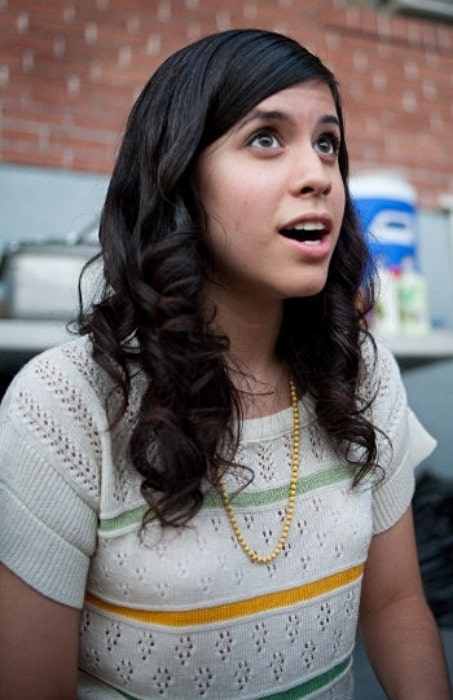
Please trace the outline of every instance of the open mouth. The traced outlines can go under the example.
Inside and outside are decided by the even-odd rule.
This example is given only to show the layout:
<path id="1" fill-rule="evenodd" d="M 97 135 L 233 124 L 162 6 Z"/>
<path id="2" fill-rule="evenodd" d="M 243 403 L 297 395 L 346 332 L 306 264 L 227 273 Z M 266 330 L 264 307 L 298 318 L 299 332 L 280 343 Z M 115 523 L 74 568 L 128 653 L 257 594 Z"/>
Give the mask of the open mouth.
<path id="1" fill-rule="evenodd" d="M 287 238 L 301 242 L 312 244 L 320 243 L 326 232 L 326 228 L 321 222 L 305 222 L 290 228 L 284 228 L 280 230 L 280 234 Z"/>

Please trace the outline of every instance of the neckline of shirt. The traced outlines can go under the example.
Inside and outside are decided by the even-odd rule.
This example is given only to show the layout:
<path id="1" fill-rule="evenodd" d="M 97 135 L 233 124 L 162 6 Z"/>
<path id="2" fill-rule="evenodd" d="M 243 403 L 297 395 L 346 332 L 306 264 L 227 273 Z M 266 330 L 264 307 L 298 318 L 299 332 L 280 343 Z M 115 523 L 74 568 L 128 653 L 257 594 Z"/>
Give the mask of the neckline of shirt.
<path id="1" fill-rule="evenodd" d="M 241 441 L 252 441 L 277 438 L 287 434 L 293 430 L 293 416 L 291 406 L 277 412 L 260 417 L 246 418 L 241 422 Z M 314 420 L 314 409 L 305 397 L 304 401 L 298 400 L 301 429 Z"/>

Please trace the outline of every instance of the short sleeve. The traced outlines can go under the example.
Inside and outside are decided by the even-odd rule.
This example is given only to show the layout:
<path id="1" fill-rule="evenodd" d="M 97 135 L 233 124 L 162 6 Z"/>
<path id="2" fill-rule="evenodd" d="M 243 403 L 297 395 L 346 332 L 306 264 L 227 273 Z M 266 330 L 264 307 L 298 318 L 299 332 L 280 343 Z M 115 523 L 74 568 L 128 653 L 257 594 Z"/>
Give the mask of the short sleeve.
<path id="1" fill-rule="evenodd" d="M 374 351 L 369 343 L 364 351 L 366 372 L 368 376 L 366 393 L 368 398 L 372 397 L 371 418 L 377 430 L 378 460 L 379 465 L 373 487 L 373 532 L 377 534 L 386 530 L 396 523 L 410 505 L 415 487 L 415 467 L 429 456 L 436 446 L 436 441 L 424 428 L 408 405 L 406 393 L 400 371 L 394 356 L 384 344 L 378 342 Z"/>
<path id="2" fill-rule="evenodd" d="M 35 589 L 54 600 L 75 607 L 82 607 L 90 558 L 96 545 L 97 517 L 100 485 L 101 437 L 91 406 L 96 403 L 76 370 L 58 349 L 53 349 L 33 359 L 14 379 L 7 391 L 0 408 L 0 558 L 6 566 Z"/>

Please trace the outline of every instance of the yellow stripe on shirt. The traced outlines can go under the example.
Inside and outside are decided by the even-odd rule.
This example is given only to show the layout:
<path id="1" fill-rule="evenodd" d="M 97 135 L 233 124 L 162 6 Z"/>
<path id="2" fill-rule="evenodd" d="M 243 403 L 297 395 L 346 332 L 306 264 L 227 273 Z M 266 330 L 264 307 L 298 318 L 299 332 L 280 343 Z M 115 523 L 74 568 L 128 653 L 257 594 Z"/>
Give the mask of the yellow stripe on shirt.
<path id="1" fill-rule="evenodd" d="M 258 596 L 242 601 L 228 603 L 210 607 L 179 611 L 155 610 L 140 610 L 117 605 L 105 601 L 89 593 L 86 594 L 85 601 L 89 605 L 121 617 L 132 619 L 147 624 L 157 624 L 170 627 L 179 627 L 209 624 L 245 617 L 269 610 L 291 606 L 340 588 L 356 580 L 363 574 L 364 565 L 359 565 L 312 582 L 294 588 Z"/>

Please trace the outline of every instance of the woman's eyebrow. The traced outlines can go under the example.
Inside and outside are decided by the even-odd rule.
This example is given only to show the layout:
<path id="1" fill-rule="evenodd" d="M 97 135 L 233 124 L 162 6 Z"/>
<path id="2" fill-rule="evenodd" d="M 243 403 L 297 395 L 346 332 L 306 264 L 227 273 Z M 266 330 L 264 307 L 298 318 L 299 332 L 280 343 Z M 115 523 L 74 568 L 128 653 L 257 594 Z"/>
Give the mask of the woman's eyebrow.
<path id="1" fill-rule="evenodd" d="M 251 112 L 238 122 L 238 128 L 241 128 L 247 125 L 251 122 L 256 121 L 275 121 L 288 122 L 293 121 L 291 117 L 286 113 L 279 110 L 266 110 L 256 109 Z"/>
<path id="2" fill-rule="evenodd" d="M 335 115 L 324 115 L 319 121 L 320 124 L 333 124 L 339 128 L 341 128 L 339 118 Z"/>
<path id="3" fill-rule="evenodd" d="M 291 115 L 280 110 L 267 110 L 255 109 L 238 122 L 237 129 L 240 129 L 254 121 L 277 121 L 290 123 L 296 121 Z M 338 117 L 333 114 L 327 114 L 319 119 L 319 124 L 333 124 L 339 128 L 340 128 L 340 123 Z"/>

